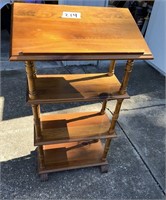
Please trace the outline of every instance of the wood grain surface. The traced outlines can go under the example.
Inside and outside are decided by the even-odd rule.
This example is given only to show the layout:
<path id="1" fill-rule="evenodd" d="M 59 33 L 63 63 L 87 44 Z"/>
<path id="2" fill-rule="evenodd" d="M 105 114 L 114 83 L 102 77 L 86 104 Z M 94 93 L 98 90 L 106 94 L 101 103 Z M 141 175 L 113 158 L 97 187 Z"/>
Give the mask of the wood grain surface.
<path id="1" fill-rule="evenodd" d="M 47 60 L 57 58 L 67 60 L 70 58 L 71 60 L 80 59 L 82 55 L 84 59 L 88 59 L 90 54 L 92 60 L 94 55 L 100 55 L 100 59 L 104 59 L 110 55 L 110 60 L 120 54 L 125 59 L 134 58 L 139 59 L 139 57 L 146 59 L 152 58 L 152 55 L 146 43 L 137 26 L 128 9 L 124 8 L 88 7 L 84 6 L 70 6 L 38 4 L 14 3 L 13 10 L 12 40 L 11 43 L 11 60 L 43 60 L 43 59 Z M 63 11 L 76 12 L 81 12 L 81 19 L 73 19 L 61 18 Z"/>
<path id="2" fill-rule="evenodd" d="M 99 73 L 95 74 L 76 74 L 46 75 L 37 75 L 37 79 L 35 79 L 36 91 L 36 95 L 34 99 L 28 99 L 28 103 L 34 104 L 51 103 L 69 102 L 74 101 L 93 101 L 107 99 L 122 99 L 129 98 L 128 94 L 120 95 L 119 93 L 120 85 L 121 85 L 115 75 L 111 76 L 110 76 L 106 73 Z"/>
<path id="3" fill-rule="evenodd" d="M 107 164 L 107 161 L 102 161 L 101 159 L 103 151 L 103 147 L 100 140 L 97 142 L 89 145 L 74 149 L 69 149 L 73 146 L 75 146 L 81 143 L 76 142 L 70 143 L 65 143 L 61 144 L 51 145 L 44 146 L 44 158 L 45 168 L 41 169 L 39 164 L 39 173 L 45 173 L 57 171 L 61 171 L 66 169 L 70 169 L 86 167 L 94 166 L 98 166 Z"/>
<path id="4" fill-rule="evenodd" d="M 53 144 L 67 142 L 96 139 L 103 138 L 116 137 L 116 136 L 112 130 L 112 135 L 109 131 L 110 125 L 110 120 L 107 116 L 106 114 L 102 115 L 98 112 L 87 112 L 85 113 L 80 113 L 60 114 L 56 114 L 42 115 L 41 118 L 41 139 L 37 141 L 36 132 L 35 135 L 35 145 Z"/>

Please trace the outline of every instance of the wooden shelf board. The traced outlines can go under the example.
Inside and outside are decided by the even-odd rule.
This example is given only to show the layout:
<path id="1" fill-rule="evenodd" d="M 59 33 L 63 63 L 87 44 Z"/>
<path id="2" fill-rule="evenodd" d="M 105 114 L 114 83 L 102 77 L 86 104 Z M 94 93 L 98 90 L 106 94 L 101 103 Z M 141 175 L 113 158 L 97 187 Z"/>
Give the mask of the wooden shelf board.
<path id="1" fill-rule="evenodd" d="M 39 174 L 53 172 L 58 171 L 62 171 L 68 169 L 73 169 L 87 167 L 94 166 L 98 166 L 108 164 L 107 161 L 102 162 L 104 161 L 101 160 L 103 152 L 103 147 L 100 140 L 98 142 L 85 146 L 79 148 L 67 150 L 69 148 L 78 144 L 78 142 L 68 143 L 59 144 L 53 145 L 49 145 L 43 146 L 44 150 L 44 159 L 45 165 L 44 169 L 41 169 L 40 163 L 39 166 Z"/>
<path id="2" fill-rule="evenodd" d="M 58 143 L 69 142 L 85 140 L 93 139 L 117 137 L 116 136 L 114 132 L 108 133 L 108 131 L 110 127 L 110 121 L 106 114 L 102 115 L 98 112 L 86 112 L 84 113 L 80 113 L 60 114 L 42 115 L 41 118 L 42 135 L 42 139 L 40 140 L 36 140 L 36 132 L 35 134 L 35 138 L 34 142 L 36 146 L 40 145 L 49 144 L 54 144 Z"/>
<path id="3" fill-rule="evenodd" d="M 96 74 L 80 74 L 50 75 L 37 75 L 37 78 L 35 79 L 36 91 L 36 98 L 32 100 L 32 99 L 28 98 L 28 103 L 34 104 L 51 103 L 69 102 L 76 101 L 94 101 L 106 99 L 110 100 L 117 99 L 124 99 L 129 98 L 128 94 L 121 95 L 119 94 L 119 90 L 121 85 L 115 75 L 111 76 L 110 76 L 106 73 L 98 73 Z"/>

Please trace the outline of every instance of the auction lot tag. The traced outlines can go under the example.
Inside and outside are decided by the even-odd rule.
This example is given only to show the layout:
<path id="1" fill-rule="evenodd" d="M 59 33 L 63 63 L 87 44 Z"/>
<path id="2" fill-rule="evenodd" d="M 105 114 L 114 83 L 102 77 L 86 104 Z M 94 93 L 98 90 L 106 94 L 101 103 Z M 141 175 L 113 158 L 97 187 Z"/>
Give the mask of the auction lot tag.
<path id="1" fill-rule="evenodd" d="M 65 12 L 65 10 L 62 14 L 62 18 L 71 18 L 80 19 L 81 17 L 81 13 L 79 12 Z"/>

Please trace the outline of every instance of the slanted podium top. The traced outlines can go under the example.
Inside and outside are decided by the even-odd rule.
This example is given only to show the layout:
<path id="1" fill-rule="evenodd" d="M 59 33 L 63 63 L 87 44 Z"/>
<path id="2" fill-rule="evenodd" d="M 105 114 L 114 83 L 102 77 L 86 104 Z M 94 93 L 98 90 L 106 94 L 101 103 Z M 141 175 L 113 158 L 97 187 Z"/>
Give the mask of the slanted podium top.
<path id="1" fill-rule="evenodd" d="M 81 60 L 90 59 L 90 60 L 97 59 L 153 59 L 152 55 L 129 10 L 125 8 L 95 7 L 79 6 L 53 5 L 42 4 L 14 3 L 13 5 L 12 30 L 10 60 L 55 60 L 76 60 L 83 59 Z M 78 13 L 73 15 L 73 18 L 71 13 Z"/>

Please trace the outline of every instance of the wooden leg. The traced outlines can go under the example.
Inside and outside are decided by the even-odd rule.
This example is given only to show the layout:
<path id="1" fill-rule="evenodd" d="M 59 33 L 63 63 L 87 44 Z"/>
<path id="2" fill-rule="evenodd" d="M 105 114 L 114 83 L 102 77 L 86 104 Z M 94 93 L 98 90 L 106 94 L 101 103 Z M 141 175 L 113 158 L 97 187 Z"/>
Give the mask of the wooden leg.
<path id="1" fill-rule="evenodd" d="M 115 60 L 112 60 L 111 65 L 110 63 L 109 71 L 108 75 L 110 76 L 114 75 L 115 68 L 116 62 Z"/>
<path id="2" fill-rule="evenodd" d="M 123 101 L 123 99 L 119 99 L 118 101 L 117 99 L 117 102 L 114 113 L 113 114 L 112 120 L 111 121 L 111 125 L 109 131 L 110 132 L 112 132 L 115 128 L 116 123 L 119 116 L 119 112 Z M 106 141 L 103 154 L 102 159 L 104 161 L 105 161 L 108 153 L 111 141 L 111 138 L 107 138 L 109 139 L 106 139 Z"/>
<path id="3" fill-rule="evenodd" d="M 102 157 L 102 161 L 106 161 L 106 158 L 110 147 L 111 139 L 112 138 L 108 138 L 107 140 L 106 138 L 106 141 L 103 154 Z"/>
<path id="4" fill-rule="evenodd" d="M 35 66 L 33 61 L 30 61 L 30 64 L 32 68 L 33 77 L 36 78 L 36 74 L 37 74 Z"/>
<path id="5" fill-rule="evenodd" d="M 48 174 L 46 173 L 42 173 L 44 174 L 40 174 L 40 180 L 43 182 L 48 180 Z"/>
<path id="6" fill-rule="evenodd" d="M 45 168 L 44 159 L 43 146 L 38 146 L 38 157 L 41 171 L 42 170 Z"/>
<path id="7" fill-rule="evenodd" d="M 27 76 L 28 86 L 29 94 L 29 98 L 31 99 L 35 99 L 36 94 L 35 87 L 36 69 L 35 71 L 34 63 L 31 61 L 26 61 L 25 64 Z"/>
<path id="8" fill-rule="evenodd" d="M 100 61 L 101 60 L 97 60 L 97 67 L 99 67 Z"/>
<path id="9" fill-rule="evenodd" d="M 123 99 L 118 99 L 117 102 L 113 115 L 111 122 L 111 125 L 109 131 L 113 131 L 115 128 L 116 123 L 119 116 L 120 109 L 123 101 Z"/>
<path id="10" fill-rule="evenodd" d="M 126 65 L 125 72 L 121 86 L 119 93 L 122 95 L 126 93 L 127 89 L 128 81 L 129 81 L 129 77 L 133 67 L 134 61 L 132 60 L 128 60 Z"/>
<path id="11" fill-rule="evenodd" d="M 100 166 L 101 173 L 107 173 L 108 171 L 108 164 Z"/>
<path id="12" fill-rule="evenodd" d="M 100 112 L 101 115 L 105 114 L 106 104 L 107 106 L 107 100 L 104 100 L 102 104 L 102 108 Z"/>
<path id="13" fill-rule="evenodd" d="M 34 105 L 33 103 L 32 108 L 32 110 L 34 118 L 34 123 L 36 136 L 37 138 L 35 139 L 40 140 L 41 140 L 42 137 L 41 132 L 40 116 L 40 105 Z"/>
<path id="14" fill-rule="evenodd" d="M 28 84 L 29 96 L 31 99 L 35 99 L 36 94 L 35 87 L 36 71 L 34 64 L 32 61 L 26 61 L 25 63 L 27 76 Z M 32 105 L 32 110 L 34 118 L 35 131 L 37 136 L 37 140 L 41 139 L 41 135 L 40 118 L 40 106 L 38 105 Z"/>

